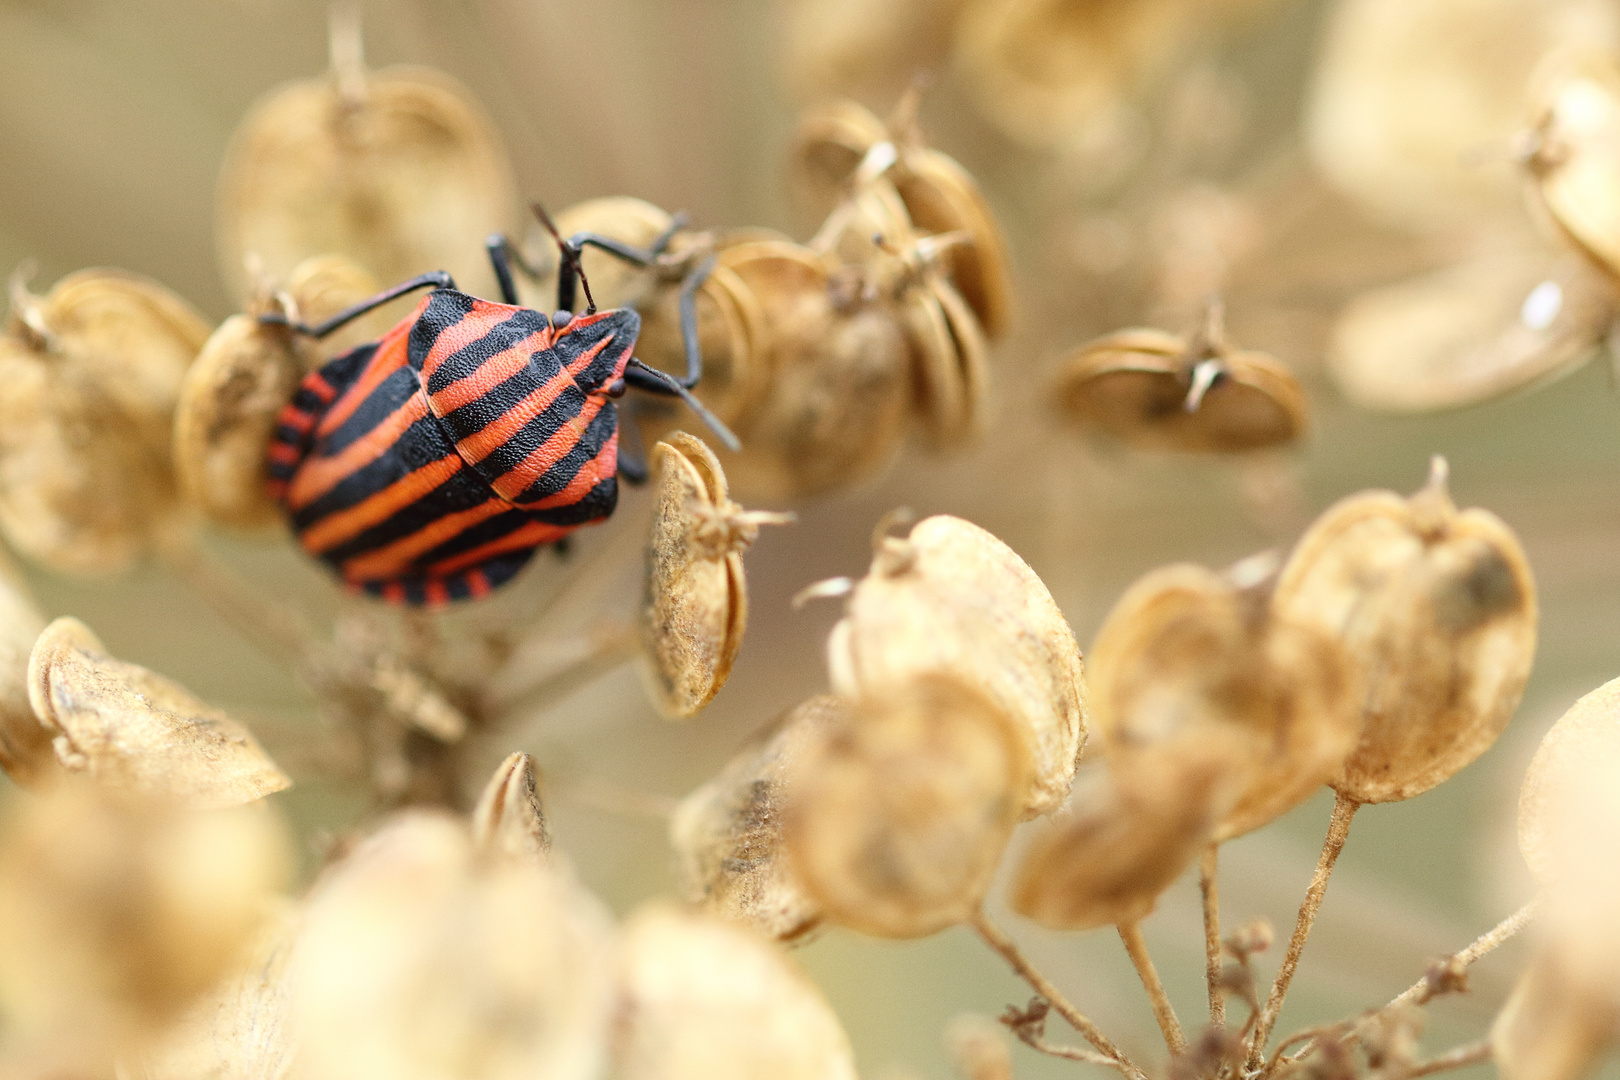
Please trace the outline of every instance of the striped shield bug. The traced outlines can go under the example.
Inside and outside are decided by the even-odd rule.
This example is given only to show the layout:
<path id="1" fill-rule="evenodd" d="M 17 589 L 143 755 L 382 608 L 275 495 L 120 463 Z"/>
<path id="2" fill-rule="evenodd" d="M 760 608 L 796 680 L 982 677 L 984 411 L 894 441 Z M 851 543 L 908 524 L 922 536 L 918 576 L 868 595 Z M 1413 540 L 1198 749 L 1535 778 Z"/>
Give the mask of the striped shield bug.
<path id="1" fill-rule="evenodd" d="M 272 492 L 287 512 L 302 547 L 329 564 L 350 588 L 396 603 L 427 606 L 484 595 L 512 577 L 540 546 L 560 541 L 577 528 L 604 520 L 615 510 L 620 476 L 634 483 L 646 478 L 646 464 L 621 444 L 616 400 L 629 388 L 683 399 L 729 448 L 739 448 L 732 433 L 688 392 L 702 374 L 693 297 L 713 263 L 699 264 L 683 282 L 680 300 L 688 372 L 678 379 L 633 358 L 641 317 L 631 308 L 597 311 L 578 256 L 587 244 L 638 266 L 657 261 L 681 221 L 643 250 L 588 232 L 563 240 L 538 204 L 535 211 L 561 248 L 556 312 L 551 315 L 519 305 L 512 273 L 513 247 L 498 233 L 486 242 L 504 302 L 496 303 L 466 295 L 442 270 L 411 279 L 311 326 L 274 312 L 260 318 L 317 339 L 401 296 L 426 287 L 431 290 L 414 311 L 378 340 L 356 347 L 306 376 L 281 414 L 267 454 Z M 572 312 L 577 284 L 588 302 L 582 315 Z"/>

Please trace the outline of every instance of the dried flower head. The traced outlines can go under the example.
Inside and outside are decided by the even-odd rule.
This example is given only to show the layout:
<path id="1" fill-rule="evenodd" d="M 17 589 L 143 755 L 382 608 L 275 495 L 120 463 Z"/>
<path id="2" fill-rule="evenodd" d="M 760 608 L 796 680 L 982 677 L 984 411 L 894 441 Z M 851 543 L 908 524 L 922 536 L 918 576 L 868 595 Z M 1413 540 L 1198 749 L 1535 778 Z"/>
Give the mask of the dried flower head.
<path id="1" fill-rule="evenodd" d="M 1026 734 L 1012 716 L 969 682 L 940 672 L 878 687 L 854 703 L 847 721 L 828 724 L 795 764 L 783 838 L 796 876 L 833 921 L 879 937 L 921 937 L 966 920 L 979 906 L 1023 805 L 1031 771 Z"/>
<path id="2" fill-rule="evenodd" d="M 586 200 L 562 210 L 554 220 L 560 235 L 567 239 L 584 232 L 614 240 L 633 248 L 646 250 L 676 227 L 671 213 L 642 199 L 626 196 L 610 196 Z M 599 307 L 640 306 L 660 284 L 660 270 L 656 267 L 640 267 L 588 245 L 579 256 Z M 537 227 L 531 228 L 529 247 L 537 257 L 534 264 L 546 266 L 548 273 L 529 284 L 529 301 L 539 310 L 549 310 L 557 294 L 556 272 L 559 259 L 549 233 Z"/>
<path id="3" fill-rule="evenodd" d="M 538 769 L 531 755 L 515 751 L 504 760 L 487 783 L 472 814 L 471 824 L 474 842 L 485 851 L 501 853 L 510 857 L 543 864 L 551 845 L 551 838 L 541 799 Z"/>
<path id="4" fill-rule="evenodd" d="M 1027 818 L 1052 811 L 1065 799 L 1087 731 L 1087 698 L 1081 654 L 1068 625 L 1041 580 L 1018 555 L 990 533 L 962 519 L 939 514 L 917 524 L 904 539 L 879 535 L 871 570 L 853 589 L 846 616 L 834 629 L 827 644 L 832 689 L 851 698 L 878 693 L 926 672 L 946 672 L 976 688 L 1017 722 L 1032 752 L 1033 775 L 1021 814 Z"/>
<path id="5" fill-rule="evenodd" d="M 728 266 L 714 265 L 695 293 L 694 303 L 703 365 L 702 380 L 693 392 L 727 425 L 740 425 L 768 391 L 771 334 L 762 306 L 742 278 Z M 647 363 L 679 376 L 685 376 L 687 364 L 680 317 L 680 278 L 673 278 L 649 295 L 640 306 L 643 321 L 636 354 Z M 661 417 L 650 408 L 637 411 L 655 424 Z M 680 415 L 671 408 L 662 414 L 672 420 Z M 708 254 L 699 247 L 692 255 Z M 676 269 L 688 269 L 678 259 Z"/>
<path id="6" fill-rule="evenodd" d="M 244 727 L 161 675 L 111 656 L 91 631 L 75 618 L 63 617 L 46 626 L 32 649 L 27 671 L 28 695 L 36 716 L 52 735 L 57 759 L 68 771 L 84 773 L 101 785 L 141 795 L 173 800 L 201 810 L 252 802 L 291 784 Z"/>
<path id="7" fill-rule="evenodd" d="M 27 292 L 19 276 L 12 279 L 12 318 L 0 342 L 0 377 L 7 389 L 0 401 L 0 529 L 21 554 L 67 574 L 122 571 L 143 554 L 173 508 L 172 419 L 183 375 L 209 336 L 206 324 L 188 304 L 154 282 L 115 270 L 84 270 L 62 279 L 44 297 Z"/>
<path id="8" fill-rule="evenodd" d="M 1356 697 L 1364 703 L 1360 741 L 1334 786 L 1346 797 L 1361 803 L 1404 800 L 1438 785 L 1486 750 L 1503 730 L 1518 704 L 1535 652 L 1537 610 L 1535 588 L 1523 549 L 1513 532 L 1495 516 L 1481 509 L 1458 510 L 1448 495 L 1444 460 L 1436 457 L 1428 486 L 1407 500 L 1389 492 L 1369 492 L 1347 498 L 1325 512 L 1301 538 L 1280 575 L 1272 603 L 1280 616 L 1340 639 L 1350 659 Z"/>
<path id="9" fill-rule="evenodd" d="M 1553 58 L 1551 71 L 1541 72 L 1539 112 L 1527 165 L 1536 183 L 1533 188 L 1557 229 L 1611 274 L 1620 274 L 1620 197 L 1615 194 L 1620 181 L 1620 70 L 1611 58 L 1589 52 Z"/>

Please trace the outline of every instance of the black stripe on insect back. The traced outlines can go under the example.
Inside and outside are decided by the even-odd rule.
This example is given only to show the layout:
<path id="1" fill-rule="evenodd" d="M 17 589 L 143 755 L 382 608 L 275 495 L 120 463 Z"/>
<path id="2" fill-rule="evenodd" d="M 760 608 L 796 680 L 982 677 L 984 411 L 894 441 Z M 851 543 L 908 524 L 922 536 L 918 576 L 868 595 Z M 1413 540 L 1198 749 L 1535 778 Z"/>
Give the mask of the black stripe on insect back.
<path id="1" fill-rule="evenodd" d="M 525 505 L 534 503 L 563 491 L 573 482 L 581 469 L 599 456 L 617 429 L 616 411 L 612 402 L 604 402 L 601 408 L 573 447 L 553 464 L 513 501 Z"/>
<path id="2" fill-rule="evenodd" d="M 402 433 L 391 450 L 348 474 L 339 483 L 294 513 L 293 524 L 301 531 L 308 529 L 324 518 L 355 506 L 419 469 L 456 454 L 455 448 L 430 414 L 417 420 Z M 471 477 L 470 472 L 464 468 L 458 473 Z"/>
<path id="3" fill-rule="evenodd" d="M 430 294 L 411 330 L 407 346 L 407 352 L 410 364 L 420 369 L 422 362 L 440 334 L 460 321 L 472 311 L 475 301 L 473 297 L 452 289 L 435 289 Z"/>
<path id="4" fill-rule="evenodd" d="M 507 350 L 548 326 L 545 315 L 526 309 L 520 309 L 508 318 L 498 323 L 481 337 L 463 346 L 446 357 L 425 382 L 430 395 L 439 393 L 455 382 L 474 374 L 480 366 L 494 356 Z M 421 371 L 431 347 L 419 348 L 414 333 L 408 352 L 410 365 Z"/>
<path id="5" fill-rule="evenodd" d="M 368 433 L 409 401 L 416 392 L 419 384 L 414 372 L 402 366 L 385 377 L 339 426 L 322 437 L 321 452 L 323 456 L 334 456 Z"/>

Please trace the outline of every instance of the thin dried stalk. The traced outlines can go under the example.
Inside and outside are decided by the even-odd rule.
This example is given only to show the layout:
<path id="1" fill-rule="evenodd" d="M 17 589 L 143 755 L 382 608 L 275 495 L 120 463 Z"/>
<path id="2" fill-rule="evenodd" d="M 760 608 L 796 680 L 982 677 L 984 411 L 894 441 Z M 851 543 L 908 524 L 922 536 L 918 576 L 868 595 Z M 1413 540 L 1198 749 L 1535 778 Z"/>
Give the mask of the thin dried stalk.
<path id="1" fill-rule="evenodd" d="M 1203 855 L 1200 866 L 1200 879 L 1206 954 L 1206 978 L 1208 993 L 1210 1025 L 1222 1028 L 1225 1024 L 1225 996 L 1221 988 L 1222 958 L 1218 890 L 1218 843 L 1211 843 Z"/>
<path id="2" fill-rule="evenodd" d="M 1108 1064 L 1133 1080 L 1147 1080 L 1146 1074 L 1129 1060 L 1101 1031 L 1093 1022 L 1078 1010 L 1046 977 L 1036 970 L 1014 942 L 988 919 L 980 908 L 972 916 L 970 924 L 990 948 L 997 953 L 1080 1034 L 1107 1059 Z"/>
<path id="3" fill-rule="evenodd" d="M 308 657 L 321 648 L 314 632 L 296 610 L 265 595 L 243 580 L 200 543 L 195 529 L 180 528 L 169 531 L 162 539 L 160 554 L 167 566 L 199 594 L 223 619 L 289 668 L 303 674 Z"/>
<path id="4" fill-rule="evenodd" d="M 1033 1049 L 1041 1053 L 1060 1058 L 1114 1068 L 1119 1068 L 1119 1062 L 1095 1051 L 1080 1047 L 1051 1043 L 1031 1031 L 1019 1030 L 1016 1033 L 1020 1040 Z"/>
<path id="5" fill-rule="evenodd" d="M 491 687 L 483 703 L 491 715 L 508 718 L 532 711 L 558 700 L 628 661 L 636 655 L 638 639 L 633 624 L 623 623 L 605 627 L 565 640 L 556 640 L 545 663 L 524 672 L 521 681 L 500 681 Z"/>
<path id="6" fill-rule="evenodd" d="M 1125 947 L 1148 994 L 1153 1012 L 1168 1047 L 1173 1054 L 1182 1054 L 1186 1048 L 1186 1041 L 1181 1025 L 1153 963 L 1138 922 L 1120 923 L 1117 928 Z"/>
<path id="7" fill-rule="evenodd" d="M 1408 1080 L 1478 1064 L 1490 1060 L 1492 1052 L 1491 1041 L 1487 1038 L 1457 1047 L 1452 1050 L 1422 1062 L 1418 1062 L 1402 1069 L 1394 1070 L 1387 1076 L 1387 1080 Z"/>

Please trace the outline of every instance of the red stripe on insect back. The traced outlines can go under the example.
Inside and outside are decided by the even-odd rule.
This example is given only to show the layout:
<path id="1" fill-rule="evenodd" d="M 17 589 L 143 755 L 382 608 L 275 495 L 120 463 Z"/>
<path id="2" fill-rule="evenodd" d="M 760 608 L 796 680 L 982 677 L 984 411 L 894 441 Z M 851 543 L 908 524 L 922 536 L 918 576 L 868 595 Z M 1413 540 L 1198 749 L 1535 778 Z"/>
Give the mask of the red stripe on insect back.
<path id="1" fill-rule="evenodd" d="M 464 579 L 467 584 L 470 596 L 476 600 L 488 595 L 492 589 L 488 577 L 481 568 L 467 572 Z"/>
<path id="2" fill-rule="evenodd" d="M 441 580 L 428 580 L 424 586 L 424 599 L 427 604 L 437 606 L 447 604 L 450 598 L 447 585 Z"/>
<path id="3" fill-rule="evenodd" d="M 536 511 L 574 504 L 582 499 L 601 481 L 616 474 L 618 469 L 617 452 L 618 431 L 615 431 L 595 458 L 583 465 L 565 488 L 557 493 L 535 501 L 521 504 L 524 510 Z"/>
<path id="4" fill-rule="evenodd" d="M 418 469 L 376 492 L 352 507 L 330 514 L 302 533 L 300 539 L 305 549 L 316 555 L 329 550 L 382 523 L 399 511 L 413 504 L 452 476 L 465 465 L 458 455 L 451 454 Z"/>
<path id="5" fill-rule="evenodd" d="M 327 435 L 342 425 L 386 378 L 406 364 L 409 327 L 402 322 L 379 341 L 376 351 L 360 375 L 324 413 L 317 429 L 317 436 Z"/>
<path id="6" fill-rule="evenodd" d="M 316 419 L 313 413 L 289 404 L 282 409 L 277 418 L 278 426 L 286 427 L 299 435 L 307 433 L 314 424 Z"/>
<path id="7" fill-rule="evenodd" d="M 452 354 L 485 336 L 499 324 L 509 318 L 518 309 L 475 299 L 470 310 L 454 324 L 439 330 L 429 351 L 423 361 L 420 373 L 424 384 Z"/>
<path id="8" fill-rule="evenodd" d="M 342 565 L 341 572 L 346 579 L 364 581 L 396 577 L 408 571 L 416 557 L 452 539 L 468 529 L 499 514 L 512 511 L 510 505 L 499 499 L 492 498 L 476 507 L 441 517 L 413 533 L 385 546 L 347 560 Z"/>
<path id="9" fill-rule="evenodd" d="M 328 492 L 353 473 L 381 457 L 395 446 L 401 434 L 415 422 L 429 413 L 423 394 L 415 393 L 398 408 L 365 434 L 332 457 L 310 458 L 297 473 L 291 486 L 288 503 L 291 509 L 298 510 Z"/>
<path id="10" fill-rule="evenodd" d="M 558 540 L 574 531 L 575 526 L 562 526 L 532 521 L 506 536 L 460 554 L 433 564 L 428 569 L 428 573 L 437 576 L 447 576 L 465 568 L 481 564 L 499 555 L 521 550 L 526 550 Z"/>
<path id="11" fill-rule="evenodd" d="M 600 394 L 589 395 L 580 413 L 566 422 L 518 465 L 491 483 L 491 487 L 504 498 L 513 501 L 578 445 L 585 432 L 607 400 Z"/>
<path id="12" fill-rule="evenodd" d="M 323 404 L 331 402 L 337 394 L 337 390 L 321 375 L 317 372 L 307 375 L 301 386 L 313 392 Z"/>
<path id="13" fill-rule="evenodd" d="M 293 465 L 297 463 L 301 455 L 301 449 L 296 445 L 285 442 L 278 441 L 271 444 L 265 456 L 272 464 Z"/>
<path id="14" fill-rule="evenodd" d="M 477 464 L 503 445 L 521 428 L 543 412 L 573 383 L 578 373 L 586 368 L 612 339 L 606 338 L 586 351 L 572 364 L 556 373 L 550 379 L 483 428 L 457 443 L 458 448 L 470 463 Z"/>
<path id="15" fill-rule="evenodd" d="M 537 332 L 483 362 L 474 372 L 431 395 L 431 400 L 437 414 L 442 415 L 476 400 L 527 367 L 533 353 L 550 346 L 550 330 Z"/>

